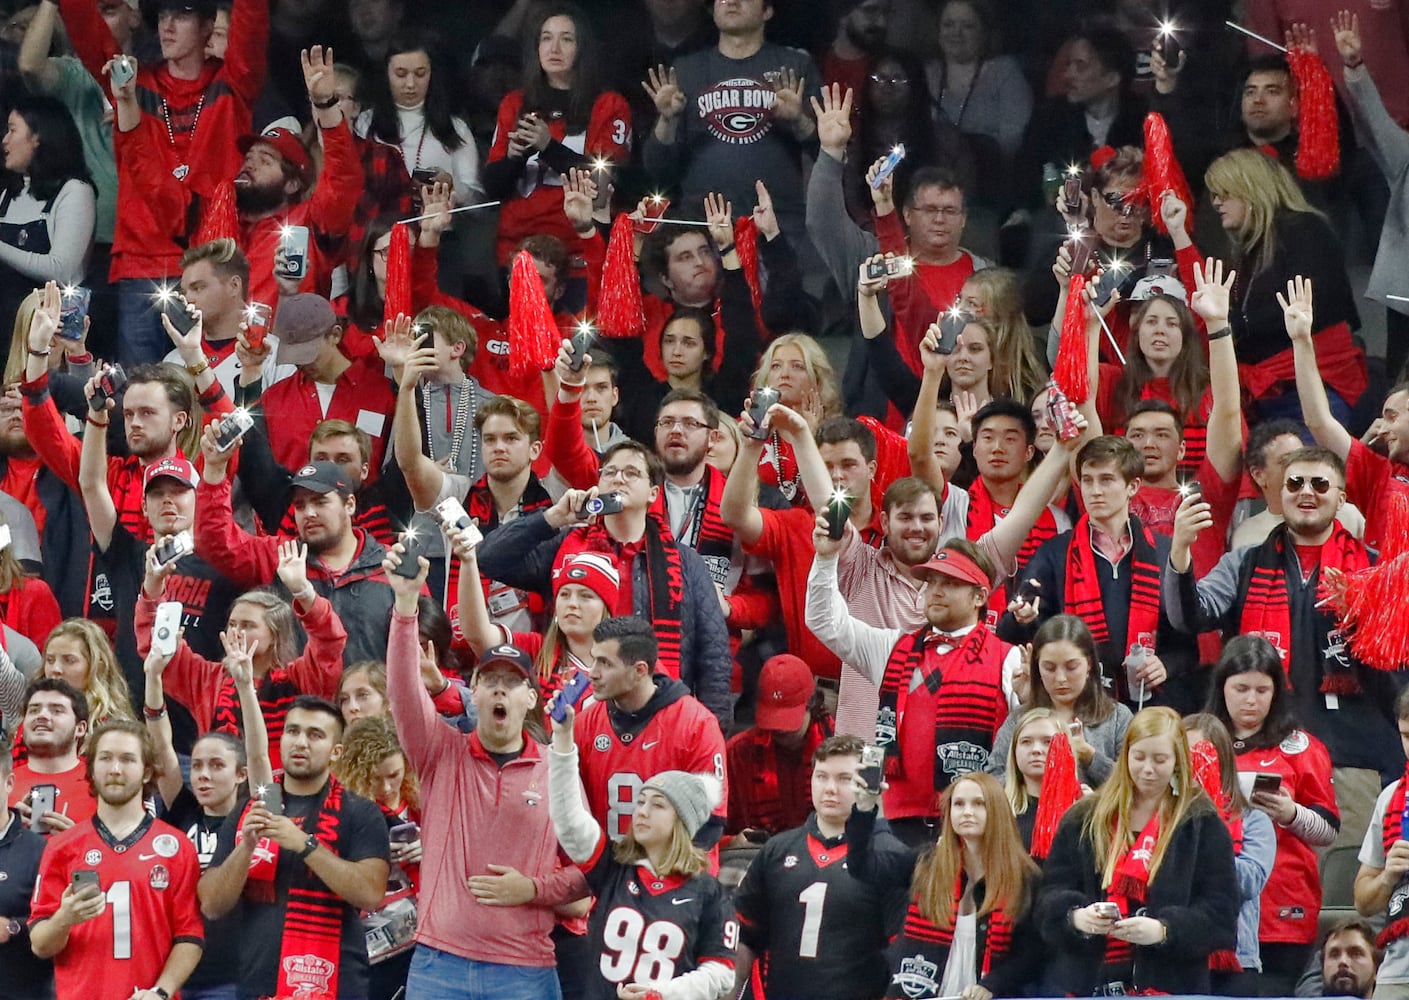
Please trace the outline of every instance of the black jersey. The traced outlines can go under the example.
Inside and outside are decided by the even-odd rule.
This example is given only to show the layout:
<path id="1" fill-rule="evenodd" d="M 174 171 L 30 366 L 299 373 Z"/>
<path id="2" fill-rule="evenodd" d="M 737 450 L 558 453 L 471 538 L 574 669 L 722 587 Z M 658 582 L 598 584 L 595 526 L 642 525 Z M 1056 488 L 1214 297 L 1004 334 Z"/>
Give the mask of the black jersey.
<path id="1" fill-rule="evenodd" d="M 740 924 L 740 941 L 755 954 L 754 989 L 770 1000 L 856 1000 L 883 995 L 888 977 L 884 950 L 887 944 L 886 914 L 900 897 L 852 876 L 847 869 L 847 846 L 843 837 L 829 839 L 822 836 L 812 815 L 804 825 L 769 838 L 751 864 L 734 897 Z"/>
<path id="2" fill-rule="evenodd" d="M 732 971 L 739 927 L 727 905 L 719 881 L 707 874 L 658 877 L 646 864 L 624 864 L 614 859 L 611 841 L 603 835 L 593 858 L 580 866 L 597 898 L 589 923 L 592 954 L 597 957 L 597 974 L 587 983 L 584 992 L 588 1000 L 616 1000 L 619 983 L 635 983 L 656 989 L 708 962 L 720 962 Z"/>

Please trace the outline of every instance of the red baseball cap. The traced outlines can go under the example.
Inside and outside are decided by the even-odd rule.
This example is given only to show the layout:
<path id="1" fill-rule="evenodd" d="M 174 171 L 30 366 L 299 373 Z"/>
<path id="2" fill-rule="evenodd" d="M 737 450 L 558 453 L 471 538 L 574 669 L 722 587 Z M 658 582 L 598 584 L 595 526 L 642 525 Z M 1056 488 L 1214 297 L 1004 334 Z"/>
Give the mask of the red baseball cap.
<path id="1" fill-rule="evenodd" d="M 785 653 L 773 656 L 764 663 L 760 673 L 755 713 L 755 724 L 758 729 L 779 732 L 796 732 L 802 726 L 808 715 L 807 707 L 815 686 L 815 680 L 808 664 L 795 655 Z"/>
<path id="2" fill-rule="evenodd" d="M 198 474 L 194 465 L 182 455 L 162 459 L 147 466 L 144 472 L 143 483 L 144 492 L 149 489 L 154 480 L 163 477 L 171 478 L 192 489 L 196 489 L 198 482 Z"/>
<path id="3" fill-rule="evenodd" d="M 915 573 L 934 572 L 980 587 L 991 588 L 993 582 L 974 560 L 961 552 L 951 549 L 939 549 L 929 561 L 914 568 Z"/>
<path id="4" fill-rule="evenodd" d="M 305 181 L 310 180 L 313 173 L 313 162 L 299 135 L 290 129 L 281 127 L 271 127 L 259 134 L 247 134 L 237 139 L 237 148 L 242 155 L 247 153 L 256 144 L 265 144 L 270 146 L 287 162 L 294 166 Z"/>

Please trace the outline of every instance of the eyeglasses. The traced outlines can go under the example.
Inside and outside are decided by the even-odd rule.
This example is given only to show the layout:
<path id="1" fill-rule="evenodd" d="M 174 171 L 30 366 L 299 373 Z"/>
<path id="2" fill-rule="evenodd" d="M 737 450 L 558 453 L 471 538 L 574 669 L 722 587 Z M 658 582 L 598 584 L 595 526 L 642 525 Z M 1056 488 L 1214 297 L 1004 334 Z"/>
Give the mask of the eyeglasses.
<path id="1" fill-rule="evenodd" d="M 1284 482 L 1285 489 L 1293 495 L 1301 493 L 1308 483 L 1316 495 L 1325 495 L 1333 486 L 1332 482 L 1326 477 L 1316 476 L 1309 477 L 1301 476 L 1288 476 Z"/>
<path id="2" fill-rule="evenodd" d="M 655 424 L 656 429 L 667 431 L 678 427 L 687 433 L 691 433 L 708 429 L 708 425 L 692 418 L 680 418 L 660 417 Z"/>
<path id="3" fill-rule="evenodd" d="M 646 472 L 640 468 L 631 466 L 623 467 L 608 466 L 600 469 L 599 474 L 599 481 L 621 480 L 628 482 L 634 482 L 645 478 Z"/>
<path id="4" fill-rule="evenodd" d="M 870 81 L 880 85 L 902 86 L 910 84 L 909 78 L 905 76 L 884 75 L 872 72 L 869 76 Z"/>
<path id="5" fill-rule="evenodd" d="M 378 258 L 384 260 L 388 259 L 390 250 L 390 246 L 383 248 L 374 248 L 371 252 Z"/>
<path id="6" fill-rule="evenodd" d="M 938 216 L 946 218 L 956 218 L 964 214 L 965 210 L 961 207 L 947 206 L 931 206 L 913 205 L 910 210 L 922 216 Z"/>

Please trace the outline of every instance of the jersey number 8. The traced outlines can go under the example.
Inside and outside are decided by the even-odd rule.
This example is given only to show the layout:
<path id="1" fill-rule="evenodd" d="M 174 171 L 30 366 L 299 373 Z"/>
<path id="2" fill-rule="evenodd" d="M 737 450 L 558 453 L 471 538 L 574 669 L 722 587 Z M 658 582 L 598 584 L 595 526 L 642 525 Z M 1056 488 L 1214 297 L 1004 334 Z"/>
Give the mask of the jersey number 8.
<path id="1" fill-rule="evenodd" d="M 603 929 L 603 942 L 606 949 L 600 959 L 600 971 L 609 982 L 618 983 L 629 981 L 655 987 L 665 984 L 674 978 L 676 965 L 685 943 L 685 933 L 676 923 L 660 920 L 647 924 L 639 911 L 626 907 L 617 907 L 608 916 Z"/>

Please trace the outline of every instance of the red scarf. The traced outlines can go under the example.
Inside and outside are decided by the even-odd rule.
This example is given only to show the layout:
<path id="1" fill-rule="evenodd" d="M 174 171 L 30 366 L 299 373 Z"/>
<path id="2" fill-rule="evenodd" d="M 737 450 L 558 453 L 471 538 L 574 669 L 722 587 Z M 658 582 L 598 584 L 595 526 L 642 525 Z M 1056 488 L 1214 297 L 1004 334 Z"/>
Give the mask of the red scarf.
<path id="1" fill-rule="evenodd" d="M 257 686 L 257 695 L 262 713 L 266 722 L 272 767 L 278 772 L 282 767 L 280 743 L 287 713 L 296 698 L 305 692 L 293 682 L 286 667 L 273 667 Z M 224 732 L 243 737 L 243 717 L 236 684 L 228 675 L 223 675 L 215 696 L 210 727 L 212 731 Z"/>
<path id="2" fill-rule="evenodd" d="M 1285 665 L 1289 667 L 1293 627 L 1289 597 L 1290 587 L 1286 576 L 1289 559 L 1298 564 L 1295 572 L 1301 572 L 1296 552 L 1287 553 L 1288 531 L 1283 524 L 1272 531 L 1254 555 L 1239 619 L 1239 634 L 1261 635 L 1277 648 Z M 1371 565 L 1368 550 L 1338 522 L 1334 522 L 1331 536 L 1322 546 L 1316 580 L 1324 579 L 1324 568 L 1338 568 L 1348 575 Z M 1348 695 L 1362 693 L 1355 666 L 1343 664 L 1336 657 L 1324 657 L 1317 667 L 1322 673 L 1320 691 L 1327 694 Z M 1333 611 L 1328 609 L 1314 613 L 1328 623 L 1333 621 Z M 1287 674 L 1290 685 L 1291 674 L 1288 668 Z"/>
<path id="3" fill-rule="evenodd" d="M 980 477 L 968 489 L 970 499 L 967 522 L 967 539 L 975 543 L 998 524 L 999 510 Z M 1021 572 L 1038 548 L 1045 542 L 1058 534 L 1058 527 L 1050 507 L 1044 506 L 1041 514 L 1023 542 L 1014 562 L 1014 579 Z M 1009 603 L 1009 586 L 1005 585 L 992 588 L 988 609 L 990 625 L 995 626 Z"/>
<path id="4" fill-rule="evenodd" d="M 742 796 L 748 803 L 749 825 L 772 831 L 780 831 L 797 824 L 796 819 L 788 816 L 782 793 L 776 749 L 771 731 L 749 730 L 749 739 L 743 744 L 749 764 L 735 780 L 748 782 L 748 789 Z M 810 723 L 799 757 L 801 766 L 798 770 L 799 785 L 791 799 L 804 804 L 802 811 L 805 818 L 813 756 L 818 746 L 832 734 L 830 716 Z"/>
<path id="5" fill-rule="evenodd" d="M 1107 899 L 1117 904 L 1123 918 L 1132 916 L 1147 900 L 1151 866 L 1160 835 L 1160 817 L 1157 809 L 1131 845 L 1126 846 L 1115 866 L 1113 878 L 1107 890 Z M 1133 961 L 1134 948 L 1131 943 L 1108 936 L 1104 960 L 1107 965 L 1125 965 Z M 1119 846 L 1113 843 L 1112 850 Z"/>
<path id="6" fill-rule="evenodd" d="M 275 997 L 297 997 L 302 1000 L 334 1000 L 337 996 L 343 902 L 336 894 L 328 890 L 305 864 L 295 866 L 288 891 Z M 275 882 L 280 849 L 274 841 L 261 837 L 251 859 L 244 892 L 247 899 L 259 903 L 274 903 L 277 897 Z M 313 832 L 324 848 L 337 853 L 343 787 L 330 774 Z M 246 805 L 244 816 L 258 799 L 253 797 Z"/>
<path id="7" fill-rule="evenodd" d="M 724 586 L 727 582 L 733 556 L 734 532 L 724 522 L 720 511 L 726 476 L 712 466 L 705 464 L 699 498 L 688 512 L 677 539 L 678 544 L 694 549 L 705 562 L 716 584 Z M 668 523 L 668 509 L 663 488 L 653 509 Z"/>
<path id="8" fill-rule="evenodd" d="M 1241 812 L 1233 812 L 1231 798 L 1223 790 L 1221 767 L 1215 746 L 1208 739 L 1200 741 L 1190 749 L 1191 764 L 1194 776 L 1214 804 L 1229 831 L 1234 847 L 1235 856 L 1240 855 L 1243 849 L 1244 841 L 1243 817 Z M 1209 968 L 1216 972 L 1239 972 L 1243 970 L 1235 949 L 1221 949 L 1213 952 L 1209 959 Z"/>
<path id="9" fill-rule="evenodd" d="M 1121 650 L 1122 654 L 1137 642 L 1153 650 L 1157 638 L 1160 609 L 1160 575 L 1153 536 L 1136 518 L 1130 517 L 1128 524 L 1133 544 L 1131 551 L 1131 596 L 1125 643 Z M 1087 624 L 1098 647 L 1106 645 L 1113 640 L 1108 628 L 1094 549 L 1091 538 L 1092 530 L 1088 515 L 1083 515 L 1075 526 L 1068 554 L 1065 587 L 1065 611 L 1080 618 Z"/>
<path id="10" fill-rule="evenodd" d="M 464 503 L 467 514 L 486 535 L 501 524 L 496 502 L 489 487 L 487 476 L 482 476 L 470 489 Z M 451 555 L 446 558 L 446 579 L 443 605 L 448 610 L 455 641 L 464 640 L 459 618 L 458 585 L 462 562 Z M 535 474 L 531 472 L 519 501 L 519 516 L 546 509 L 554 502 Z M 526 597 L 528 611 L 534 622 L 540 621 L 548 608 L 544 596 L 538 592 L 529 592 Z M 494 581 L 482 576 L 481 584 L 487 608 Z"/>
<path id="11" fill-rule="evenodd" d="M 643 541 L 649 604 L 648 608 L 633 608 L 634 613 L 646 616 L 655 629 L 659 645 L 659 671 L 675 678 L 680 678 L 683 627 L 684 575 L 679 545 L 672 537 L 662 514 L 657 510 L 648 511 Z M 559 548 L 554 565 L 555 569 L 562 566 L 570 557 L 584 551 L 603 551 L 616 555 L 622 548 L 608 533 L 604 525 L 598 522 L 589 526 L 568 532 Z M 621 586 L 624 598 L 632 595 L 634 588 L 632 566 L 622 573 Z"/>
<path id="12" fill-rule="evenodd" d="M 947 952 L 951 948 L 964 887 L 962 873 L 956 879 L 949 917 L 949 927 L 941 927 L 931 922 L 920 910 L 917 901 L 912 895 L 904 921 L 902 950 L 912 944 L 922 949 L 929 943 L 939 944 Z M 990 974 L 995 963 L 1002 960 L 1011 950 L 1013 925 L 1002 906 L 997 906 L 978 924 L 982 941 L 982 950 L 978 976 L 980 980 Z M 974 900 L 977 907 L 980 903 L 981 897 Z"/>
<path id="13" fill-rule="evenodd" d="M 1409 785 L 1409 764 L 1392 794 L 1382 820 L 1382 844 L 1386 857 L 1396 841 L 1404 839 L 1406 804 L 1406 789 Z M 1377 937 L 1377 945 L 1383 950 L 1390 942 L 1409 937 L 1409 914 L 1405 905 L 1409 900 L 1409 886 L 1402 877 L 1391 895 L 1387 908 L 1386 928 Z"/>

